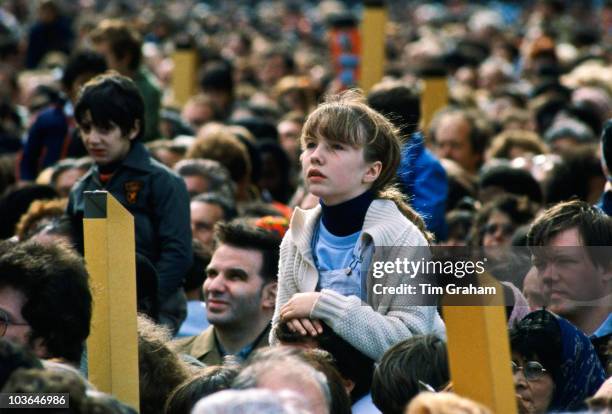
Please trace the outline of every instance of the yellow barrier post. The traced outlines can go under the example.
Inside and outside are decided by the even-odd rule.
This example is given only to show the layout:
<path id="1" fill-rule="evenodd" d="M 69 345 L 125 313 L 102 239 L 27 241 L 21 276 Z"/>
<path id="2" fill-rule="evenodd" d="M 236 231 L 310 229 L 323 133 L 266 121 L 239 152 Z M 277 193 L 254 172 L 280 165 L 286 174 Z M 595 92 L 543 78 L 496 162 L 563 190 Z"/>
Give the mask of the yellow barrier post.
<path id="1" fill-rule="evenodd" d="M 448 105 L 449 99 L 448 83 L 446 77 L 425 77 L 423 80 L 423 90 L 421 96 L 421 128 L 426 131 L 435 113 L 440 109 Z"/>
<path id="2" fill-rule="evenodd" d="M 182 107 L 192 95 L 196 94 L 197 88 L 197 81 L 198 59 L 197 53 L 193 50 L 188 49 L 184 50 L 179 49 L 174 52 L 173 57 L 174 66 L 172 76 L 172 86 L 174 103 Z"/>
<path id="3" fill-rule="evenodd" d="M 138 344 L 136 310 L 135 241 L 133 217 L 112 195 L 105 191 L 85 192 L 84 227 L 84 249 L 86 266 L 90 276 L 94 303 L 93 307 L 91 332 L 87 342 L 89 379 L 99 390 L 113 395 L 121 401 L 135 408 L 139 408 Z"/>
<path id="4" fill-rule="evenodd" d="M 360 87 L 366 93 L 377 83 L 382 79 L 384 73 L 385 55 L 385 42 L 387 15 L 387 10 L 383 1 L 367 0 L 364 3 L 364 10 L 361 31 L 361 44 L 362 50 L 361 54 L 360 77 Z"/>
<path id="5" fill-rule="evenodd" d="M 480 286 L 496 286 L 496 294 L 487 304 L 482 295 L 470 298 L 469 306 L 454 306 L 450 303 L 458 303 L 444 300 L 443 312 L 447 330 L 449 363 L 454 392 L 479 402 L 490 408 L 495 414 L 517 414 L 517 408 L 513 380 L 510 364 L 511 360 L 502 286 L 484 274 L 480 282 Z"/>

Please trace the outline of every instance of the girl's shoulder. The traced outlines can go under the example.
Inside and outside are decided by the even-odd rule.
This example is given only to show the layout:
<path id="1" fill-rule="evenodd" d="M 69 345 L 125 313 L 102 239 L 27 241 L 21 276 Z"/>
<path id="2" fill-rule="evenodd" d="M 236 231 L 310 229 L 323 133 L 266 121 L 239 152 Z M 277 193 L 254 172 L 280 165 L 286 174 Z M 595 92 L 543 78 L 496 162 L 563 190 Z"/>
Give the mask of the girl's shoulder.
<path id="1" fill-rule="evenodd" d="M 393 200 L 377 199 L 372 202 L 368 211 L 364 222 L 363 231 L 371 236 L 375 245 L 384 246 L 426 246 L 429 244 L 423 234 L 416 225 L 405 216 L 399 209 Z"/>
<path id="2" fill-rule="evenodd" d="M 314 232 L 315 226 L 321 214 L 321 206 L 317 206 L 313 208 L 306 210 L 299 208 L 295 208 L 289 224 L 289 228 L 286 233 L 281 244 L 281 249 L 287 249 L 295 246 L 299 251 L 304 251 L 310 249 L 310 242 Z"/>

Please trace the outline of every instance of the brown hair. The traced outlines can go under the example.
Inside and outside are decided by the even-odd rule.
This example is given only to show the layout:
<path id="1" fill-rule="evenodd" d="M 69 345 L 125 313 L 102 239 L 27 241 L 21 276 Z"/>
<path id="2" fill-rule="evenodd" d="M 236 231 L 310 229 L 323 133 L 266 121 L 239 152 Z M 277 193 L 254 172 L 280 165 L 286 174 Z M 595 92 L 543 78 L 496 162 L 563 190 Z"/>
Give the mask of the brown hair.
<path id="1" fill-rule="evenodd" d="M 529 230 L 527 236 L 527 246 L 545 246 L 556 236 L 562 232 L 573 228 L 577 228 L 583 246 L 612 246 L 612 219 L 598 208 L 580 200 L 572 200 L 553 205 L 536 218 Z M 587 249 L 590 258 L 595 265 L 605 269 L 609 268 L 612 259 L 607 253 L 608 249 Z"/>
<path id="2" fill-rule="evenodd" d="M 232 180 L 237 183 L 242 182 L 246 177 L 250 177 L 251 171 L 251 164 L 247 148 L 232 132 L 225 128 L 221 128 L 210 133 L 203 128 L 196 139 L 188 150 L 186 155 L 186 159 L 201 158 L 216 160 L 229 170 Z"/>
<path id="3" fill-rule="evenodd" d="M 328 97 L 326 101 L 310 114 L 303 127 L 301 139 L 302 147 L 305 147 L 305 138 L 310 137 L 319 138 L 323 137 L 328 141 L 346 144 L 355 148 L 364 147 L 364 158 L 366 162 L 382 161 L 382 168 L 380 174 L 371 187 L 377 198 L 386 199 L 394 201 L 400 211 L 421 230 L 427 239 L 431 240 L 432 236 L 426 229 L 423 219 L 410 206 L 405 199 L 403 194 L 394 186 L 394 182 L 401 157 L 401 150 L 398 132 L 391 122 L 378 112 L 368 106 L 360 91 L 350 90 L 341 94 Z"/>
<path id="4" fill-rule="evenodd" d="M 117 59 L 123 59 L 127 54 L 131 57 L 129 65 L 130 69 L 135 70 L 140 66 L 142 55 L 141 49 L 142 45 L 142 38 L 140 34 L 134 27 L 123 21 L 116 19 L 105 19 L 90 33 L 91 41 L 95 44 L 104 43 L 108 43 L 109 47 L 113 54 Z"/>
<path id="5" fill-rule="evenodd" d="M 139 314 L 138 319 L 138 334 L 140 405 L 141 412 L 163 414 L 166 401 L 174 389 L 188 379 L 189 373 L 187 365 L 167 345 L 170 335 L 167 329 L 157 325 L 152 321 Z"/>
<path id="6" fill-rule="evenodd" d="M 547 147 L 541 139 L 538 134 L 527 130 L 507 130 L 495 136 L 493 139 L 488 152 L 488 158 L 501 158 L 510 159 L 512 148 L 520 148 L 528 152 L 532 152 L 534 154 L 544 154 L 548 152 Z"/>
<path id="7" fill-rule="evenodd" d="M 34 200 L 26 212 L 22 215 L 16 228 L 16 234 L 21 242 L 22 241 L 28 239 L 38 232 L 45 225 L 55 218 L 61 217 L 66 209 L 67 199 L 54 199 L 50 200 Z"/>

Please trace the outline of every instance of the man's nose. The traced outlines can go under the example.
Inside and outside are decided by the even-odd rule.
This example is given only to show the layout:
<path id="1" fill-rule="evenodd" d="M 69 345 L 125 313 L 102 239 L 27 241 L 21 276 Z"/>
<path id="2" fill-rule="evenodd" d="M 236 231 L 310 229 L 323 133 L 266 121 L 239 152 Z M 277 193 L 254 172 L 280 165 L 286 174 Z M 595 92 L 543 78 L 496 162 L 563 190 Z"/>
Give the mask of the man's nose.
<path id="1" fill-rule="evenodd" d="M 225 291 L 226 287 L 224 278 L 220 275 L 218 275 L 208 281 L 207 286 L 207 290 L 210 292 L 217 292 L 217 293 Z"/>
<path id="2" fill-rule="evenodd" d="M 549 263 L 545 263 L 543 267 L 539 270 L 539 275 L 544 283 L 549 283 L 553 281 L 556 277 L 556 266 L 551 262 L 547 262 Z"/>

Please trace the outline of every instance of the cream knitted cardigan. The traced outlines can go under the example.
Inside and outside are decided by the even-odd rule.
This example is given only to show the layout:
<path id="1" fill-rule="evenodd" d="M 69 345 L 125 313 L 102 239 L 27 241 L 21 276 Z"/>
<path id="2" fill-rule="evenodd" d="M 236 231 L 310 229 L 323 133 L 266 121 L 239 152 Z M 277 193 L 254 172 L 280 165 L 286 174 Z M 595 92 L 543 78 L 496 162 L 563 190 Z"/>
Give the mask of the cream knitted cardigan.
<path id="1" fill-rule="evenodd" d="M 368 295 L 369 306 L 364 305 L 357 296 L 344 296 L 332 290 L 323 289 L 319 299 L 313 308 L 309 317 L 322 320 L 341 337 L 370 358 L 378 361 L 387 349 L 396 343 L 415 335 L 433 333 L 444 337 L 444 326 L 435 306 L 405 306 L 405 296 L 399 295 Z M 308 210 L 296 209 L 291 220 L 290 227 L 281 244 L 276 304 L 273 319 L 273 328 L 277 324 L 281 307 L 296 293 L 315 291 L 319 276 L 313 260 L 311 242 L 315 226 L 321 215 L 321 206 Z M 374 249 L 380 246 L 427 246 L 427 241 L 417 227 L 401 213 L 393 201 L 380 199 L 376 199 L 371 204 L 366 214 L 361 236 L 365 243 L 373 241 Z M 271 344 L 277 344 L 274 328 L 269 339 Z M 398 306 L 404 306 L 401 310 L 395 310 Z"/>

